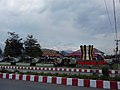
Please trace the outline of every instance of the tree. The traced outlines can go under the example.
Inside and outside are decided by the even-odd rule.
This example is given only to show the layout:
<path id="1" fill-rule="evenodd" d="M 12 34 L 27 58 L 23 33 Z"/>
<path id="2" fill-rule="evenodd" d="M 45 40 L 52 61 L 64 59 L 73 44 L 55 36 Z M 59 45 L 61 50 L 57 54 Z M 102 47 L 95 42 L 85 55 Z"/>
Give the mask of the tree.
<path id="1" fill-rule="evenodd" d="M 4 56 L 6 56 L 17 57 L 21 55 L 23 51 L 23 43 L 21 42 L 22 38 L 20 38 L 18 34 L 15 34 L 15 32 L 8 32 L 9 37 L 7 39 L 5 42 L 6 46 L 5 44 L 4 52 Z"/>
<path id="2" fill-rule="evenodd" d="M 2 55 L 2 49 L 0 47 L 0 58 Z"/>
<path id="3" fill-rule="evenodd" d="M 37 39 L 34 38 L 33 35 L 28 35 L 25 41 L 24 42 L 25 47 L 24 45 L 25 50 L 24 51 L 27 56 L 34 57 L 38 57 L 42 55 L 41 47 L 37 40 Z"/>

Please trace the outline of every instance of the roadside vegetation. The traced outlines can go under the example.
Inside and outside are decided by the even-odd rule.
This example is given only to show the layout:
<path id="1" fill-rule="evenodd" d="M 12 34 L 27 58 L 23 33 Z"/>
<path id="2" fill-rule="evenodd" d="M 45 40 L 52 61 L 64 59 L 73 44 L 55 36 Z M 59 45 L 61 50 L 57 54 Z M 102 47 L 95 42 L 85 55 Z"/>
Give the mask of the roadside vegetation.
<path id="1" fill-rule="evenodd" d="M 70 74 L 64 73 L 59 74 L 61 73 L 52 73 L 38 72 L 40 73 L 36 72 L 33 72 L 29 71 L 25 72 L 21 72 L 18 70 L 17 69 L 13 71 L 5 70 L 5 68 L 2 68 L 2 70 L 0 70 L 0 73 L 17 74 L 20 74 L 31 75 L 46 76 L 62 77 L 71 78 L 87 79 L 100 80 L 116 81 L 120 81 L 120 76 L 110 77 L 108 71 L 109 69 L 106 67 L 105 66 L 102 70 L 102 75 L 101 75 L 94 73 L 90 75 L 84 75 L 78 74 L 74 74 L 70 73 L 72 74 L 68 73 Z"/>
<path id="2" fill-rule="evenodd" d="M 41 47 L 36 38 L 33 37 L 33 35 L 26 35 L 28 36 L 24 39 L 19 37 L 19 35 L 14 32 L 8 32 L 8 37 L 5 42 L 5 47 L 3 52 L 3 56 L 6 57 L 23 57 L 27 56 L 36 58 L 37 57 L 41 56 L 42 54 Z M 0 49 L 0 55 L 2 51 Z"/>

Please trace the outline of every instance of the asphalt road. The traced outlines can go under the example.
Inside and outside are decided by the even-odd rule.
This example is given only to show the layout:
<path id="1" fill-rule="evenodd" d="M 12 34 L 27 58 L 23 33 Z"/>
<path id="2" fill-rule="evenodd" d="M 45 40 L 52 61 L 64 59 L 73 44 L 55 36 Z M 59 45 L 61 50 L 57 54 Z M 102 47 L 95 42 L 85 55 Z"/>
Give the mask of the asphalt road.
<path id="1" fill-rule="evenodd" d="M 36 82 L 24 81 L 15 80 L 3 79 L 0 78 L 0 90 L 104 90 L 102 89 L 91 88 L 83 87 L 70 86 L 60 85 L 52 84 L 40 83 Z"/>

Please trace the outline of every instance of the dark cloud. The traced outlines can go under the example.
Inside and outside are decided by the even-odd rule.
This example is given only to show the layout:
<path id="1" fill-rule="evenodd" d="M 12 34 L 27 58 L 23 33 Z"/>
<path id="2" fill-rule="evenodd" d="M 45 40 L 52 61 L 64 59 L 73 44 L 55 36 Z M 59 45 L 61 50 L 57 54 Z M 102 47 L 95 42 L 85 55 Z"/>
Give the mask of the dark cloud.
<path id="1" fill-rule="evenodd" d="M 23 0 L 25 1 L 17 0 L 0 0 L 0 29 L 0 35 L 1 37 L 0 42 L 2 42 L 6 40 L 8 30 L 9 31 L 14 31 L 19 34 L 20 34 L 21 37 L 25 38 L 27 34 L 33 34 L 38 40 L 41 44 L 43 48 L 45 47 L 57 49 L 70 49 L 72 50 L 79 49 L 79 45 L 84 44 L 88 44 L 86 45 L 92 44 L 96 47 L 100 49 L 105 50 L 105 52 L 109 52 L 110 50 L 113 51 L 114 45 L 114 40 L 113 33 L 111 29 L 106 11 L 104 4 L 104 2 L 100 0 L 49 0 Z M 113 12 L 112 1 L 110 0 L 106 0 L 107 2 L 108 7 L 112 24 L 112 29 L 114 25 L 113 20 Z M 117 4 L 117 19 L 118 26 L 120 22 L 120 13 L 118 8 L 120 8 L 120 4 Z M 120 33 L 119 29 L 120 27 L 119 25 L 118 27 L 118 36 Z"/>

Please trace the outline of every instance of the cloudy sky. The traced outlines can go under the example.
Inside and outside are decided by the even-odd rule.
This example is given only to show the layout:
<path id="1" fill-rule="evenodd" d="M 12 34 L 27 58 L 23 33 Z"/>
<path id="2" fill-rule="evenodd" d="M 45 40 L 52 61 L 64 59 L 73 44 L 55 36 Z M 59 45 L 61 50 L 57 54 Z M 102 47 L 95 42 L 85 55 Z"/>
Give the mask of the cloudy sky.
<path id="1" fill-rule="evenodd" d="M 38 41 L 41 45 L 42 48 L 49 48 L 57 50 L 78 50 L 80 45 L 91 45 L 91 43 L 95 47 L 103 51 L 108 54 L 114 53 L 113 52 L 114 47 L 115 49 L 115 43 L 114 38 L 115 40 L 114 30 L 113 11 L 113 7 L 112 0 L 106 0 L 106 3 L 108 8 L 110 19 L 110 20 L 112 24 L 111 26 L 109 21 L 108 16 L 104 2 L 104 0 L 0 0 L 0 47 L 4 48 L 5 43 L 4 43 L 6 39 L 8 36 L 7 32 L 9 31 L 12 32 L 16 32 L 21 37 L 25 39 L 26 35 L 28 34 L 32 34 Z M 118 34 L 119 40 L 120 38 L 120 25 L 119 27 L 120 21 L 120 5 L 119 0 L 115 0 L 116 4 L 117 24 Z"/>

